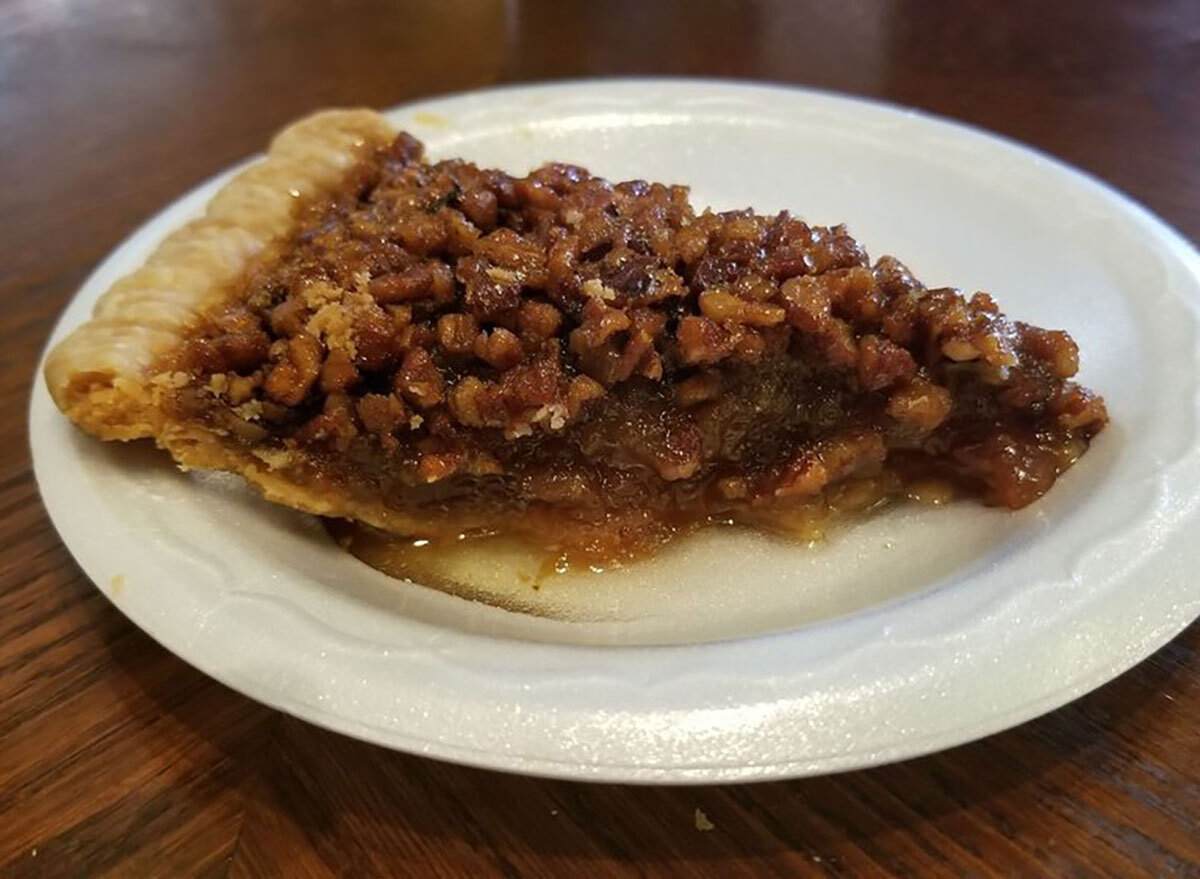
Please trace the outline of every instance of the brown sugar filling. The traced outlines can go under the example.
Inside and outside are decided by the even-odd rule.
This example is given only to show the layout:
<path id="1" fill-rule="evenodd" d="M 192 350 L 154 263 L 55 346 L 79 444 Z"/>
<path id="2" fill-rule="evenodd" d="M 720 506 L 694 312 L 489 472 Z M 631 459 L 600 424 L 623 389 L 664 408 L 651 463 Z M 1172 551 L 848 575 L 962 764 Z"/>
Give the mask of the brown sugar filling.
<path id="1" fill-rule="evenodd" d="M 717 519 L 794 532 L 818 507 L 863 506 L 939 484 L 991 504 L 1019 509 L 1046 492 L 1107 421 L 1103 400 L 1073 383 L 1079 352 L 1068 334 L 1008 320 L 987 294 L 925 288 L 893 257 L 874 262 L 842 226 L 815 227 L 789 215 L 695 212 L 683 187 L 636 181 L 612 184 L 578 167 L 551 163 L 521 178 L 456 160 L 425 163 L 420 143 L 404 133 L 353 170 L 338 190 L 301 206 L 293 234 L 240 280 L 225 307 L 202 320 L 163 366 L 171 416 L 202 421 L 289 478 L 335 492 L 383 499 L 396 533 L 438 539 L 476 533 L 517 535 L 545 549 L 609 561 L 644 553 L 681 531 Z"/>

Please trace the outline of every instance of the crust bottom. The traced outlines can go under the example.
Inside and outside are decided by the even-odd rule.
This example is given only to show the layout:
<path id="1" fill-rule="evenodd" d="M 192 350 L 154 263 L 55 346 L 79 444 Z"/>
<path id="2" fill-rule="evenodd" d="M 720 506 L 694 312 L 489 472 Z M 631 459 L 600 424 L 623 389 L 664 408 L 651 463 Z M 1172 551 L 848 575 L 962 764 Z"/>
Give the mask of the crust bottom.
<path id="1" fill-rule="evenodd" d="M 387 508 L 381 499 L 347 493 L 345 484 L 327 485 L 320 476 L 304 473 L 294 467 L 273 468 L 272 463 L 225 445 L 221 438 L 201 428 L 174 423 L 157 429 L 156 441 L 159 447 L 167 450 L 182 469 L 213 470 L 235 473 L 252 485 L 269 501 L 315 515 L 352 519 L 392 533 L 413 533 L 420 530 L 421 520 Z"/>

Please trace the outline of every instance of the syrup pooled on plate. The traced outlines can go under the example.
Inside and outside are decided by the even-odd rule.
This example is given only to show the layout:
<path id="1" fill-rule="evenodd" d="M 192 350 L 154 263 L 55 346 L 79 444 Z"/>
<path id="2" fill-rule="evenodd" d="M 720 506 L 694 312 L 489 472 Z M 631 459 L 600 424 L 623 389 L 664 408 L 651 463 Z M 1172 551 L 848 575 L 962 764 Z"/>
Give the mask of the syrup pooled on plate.
<path id="1" fill-rule="evenodd" d="M 581 551 L 576 543 L 565 549 L 534 544 L 509 534 L 458 534 L 437 538 L 403 537 L 347 520 L 324 519 L 326 529 L 341 548 L 369 566 L 389 576 L 512 611 L 565 619 L 579 617 L 580 591 L 594 590 L 597 580 L 613 570 L 635 566 L 654 551 L 643 543 L 609 557 Z M 775 533 L 801 548 L 821 543 L 848 518 L 873 514 L 888 505 L 899 485 L 895 477 L 846 482 L 827 495 L 792 506 L 787 517 L 775 515 L 763 522 L 722 520 L 687 527 L 687 535 L 673 534 L 671 540 L 703 540 L 708 529 L 750 526 Z M 954 497 L 951 485 L 929 478 L 904 487 L 904 495 L 926 505 L 940 505 Z"/>

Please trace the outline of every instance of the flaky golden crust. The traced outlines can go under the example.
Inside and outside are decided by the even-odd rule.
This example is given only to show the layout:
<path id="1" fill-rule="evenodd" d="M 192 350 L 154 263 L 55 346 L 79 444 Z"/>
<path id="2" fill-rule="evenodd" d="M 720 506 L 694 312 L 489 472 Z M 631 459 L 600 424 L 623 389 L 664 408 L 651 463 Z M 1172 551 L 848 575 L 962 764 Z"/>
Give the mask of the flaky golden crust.
<path id="1" fill-rule="evenodd" d="M 220 303 L 232 284 L 261 252 L 290 229 L 297 201 L 336 185 L 350 167 L 374 147 L 390 141 L 395 132 L 385 118 L 371 110 L 357 109 L 321 111 L 290 125 L 274 138 L 265 158 L 227 182 L 208 204 L 205 215 L 170 234 L 138 270 L 116 282 L 97 302 L 91 319 L 59 344 L 48 356 L 44 374 L 54 402 L 75 424 L 104 440 L 126 440 L 153 436 L 169 447 L 168 427 L 156 402 L 156 377 L 151 374 L 151 365 L 180 341 L 186 328 L 202 313 Z"/>
<path id="2" fill-rule="evenodd" d="M 47 358 L 44 375 L 55 403 L 75 424 L 103 440 L 127 440 L 151 437 L 184 468 L 238 472 L 270 500 L 307 512 L 347 517 L 399 531 L 413 524 L 395 521 L 377 498 L 357 498 L 323 484 L 321 478 L 287 462 L 262 460 L 233 447 L 205 426 L 171 420 L 158 405 L 161 391 L 169 387 L 173 376 L 153 373 L 154 364 L 181 341 L 196 318 L 223 302 L 235 280 L 246 272 L 255 259 L 291 230 L 297 203 L 338 185 L 348 170 L 373 149 L 390 141 L 396 132 L 383 116 L 367 109 L 321 111 L 288 126 L 274 138 L 265 158 L 233 177 L 208 203 L 204 216 L 171 233 L 138 270 L 116 282 L 97 302 L 90 320 L 57 345 Z"/>
<path id="3" fill-rule="evenodd" d="M 420 533 L 422 524 L 419 520 L 386 507 L 381 498 L 355 494 L 348 486 L 329 484 L 320 474 L 310 471 L 301 464 L 275 460 L 265 460 L 230 446 L 220 437 L 201 427 L 173 422 L 162 426 L 156 436 L 157 445 L 169 451 L 176 462 L 184 469 L 227 471 L 239 474 L 268 500 L 290 508 L 318 515 L 350 519 L 398 534 Z"/>

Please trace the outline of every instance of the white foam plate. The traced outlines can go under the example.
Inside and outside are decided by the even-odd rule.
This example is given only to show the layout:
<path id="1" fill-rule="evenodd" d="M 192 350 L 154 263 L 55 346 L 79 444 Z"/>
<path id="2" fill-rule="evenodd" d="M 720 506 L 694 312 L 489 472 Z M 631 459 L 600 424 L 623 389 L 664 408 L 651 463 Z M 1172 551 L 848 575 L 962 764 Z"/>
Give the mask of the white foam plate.
<path id="1" fill-rule="evenodd" d="M 1083 350 L 1082 381 L 1106 395 L 1114 422 L 1048 496 L 1017 514 L 958 504 L 948 509 L 901 507 L 863 522 L 814 550 L 738 531 L 713 531 L 616 575 L 568 577 L 544 587 L 542 615 L 515 613 L 385 577 L 337 549 L 313 519 L 265 504 L 228 480 L 180 475 L 153 449 L 97 443 L 69 426 L 38 383 L 30 413 L 36 474 L 47 509 L 79 564 L 123 613 L 184 660 L 253 698 L 332 729 L 406 751 L 510 771 L 599 780 L 697 782 L 775 778 L 862 767 L 955 745 L 1034 717 L 1105 682 L 1164 643 L 1200 613 L 1197 406 L 1200 256 L 1166 225 L 1114 190 L 1041 154 L 976 130 L 902 109 L 802 90 L 702 81 L 623 80 L 542 85 L 467 94 L 399 107 L 388 115 L 427 143 L 432 158 L 459 156 L 521 172 L 551 158 L 579 163 L 605 176 L 690 182 L 697 204 L 794 211 L 817 223 L 846 222 L 873 255 L 896 253 L 927 283 L 991 291 L 1008 312 L 1039 325 L 1069 328 Z M 225 175 L 187 194 L 137 231 L 96 270 L 63 314 L 54 341 L 79 324 L 111 281 L 134 268 L 169 230 L 199 212 Z"/>

